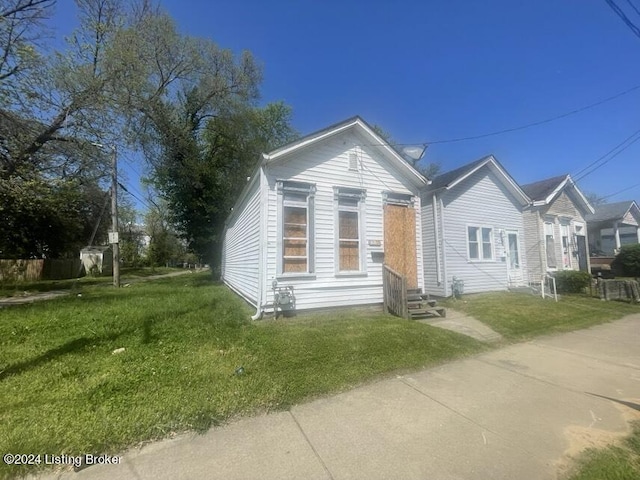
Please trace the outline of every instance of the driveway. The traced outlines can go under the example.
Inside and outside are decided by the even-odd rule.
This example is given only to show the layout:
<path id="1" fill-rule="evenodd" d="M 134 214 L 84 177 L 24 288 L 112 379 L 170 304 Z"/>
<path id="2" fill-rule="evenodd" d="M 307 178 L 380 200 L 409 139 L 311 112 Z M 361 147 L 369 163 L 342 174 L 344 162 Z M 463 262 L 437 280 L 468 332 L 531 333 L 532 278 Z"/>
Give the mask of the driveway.
<path id="1" fill-rule="evenodd" d="M 640 417 L 640 314 L 613 323 L 516 345 L 459 361 L 362 386 L 349 391 L 293 407 L 290 411 L 244 419 L 201 435 L 190 434 L 144 446 L 124 454 L 120 465 L 91 466 L 77 473 L 67 472 L 44 477 L 71 479 L 270 479 L 439 479 L 522 479 L 541 480 L 556 479 L 572 456 L 589 446 L 601 446 L 628 433 L 629 421 Z"/>

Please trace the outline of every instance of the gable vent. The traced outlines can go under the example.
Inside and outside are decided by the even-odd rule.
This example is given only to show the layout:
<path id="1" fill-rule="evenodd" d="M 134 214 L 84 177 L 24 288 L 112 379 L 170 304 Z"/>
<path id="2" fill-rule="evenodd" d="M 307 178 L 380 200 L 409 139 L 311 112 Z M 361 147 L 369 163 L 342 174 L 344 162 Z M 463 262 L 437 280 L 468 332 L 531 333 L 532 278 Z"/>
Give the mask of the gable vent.
<path id="1" fill-rule="evenodd" d="M 354 171 L 358 171 L 358 157 L 356 153 L 349 153 L 349 156 L 348 169 Z"/>

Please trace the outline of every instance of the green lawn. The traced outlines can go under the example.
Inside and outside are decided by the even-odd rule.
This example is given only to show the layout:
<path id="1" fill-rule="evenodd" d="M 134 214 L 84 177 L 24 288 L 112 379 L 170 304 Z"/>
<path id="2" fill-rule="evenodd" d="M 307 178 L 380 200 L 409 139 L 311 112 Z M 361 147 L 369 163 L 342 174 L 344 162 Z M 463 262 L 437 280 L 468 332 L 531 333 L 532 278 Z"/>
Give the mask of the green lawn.
<path id="1" fill-rule="evenodd" d="M 445 305 L 468 314 L 485 323 L 508 339 L 514 341 L 521 341 L 545 334 L 559 333 L 588 327 L 617 319 L 629 314 L 640 313 L 640 305 L 634 305 L 621 302 L 608 302 L 582 295 L 563 295 L 557 303 L 553 300 L 522 293 L 499 292 L 486 294 L 466 295 L 460 300 L 446 300 Z"/>
<path id="2" fill-rule="evenodd" d="M 638 480 L 640 476 L 640 422 L 634 422 L 632 434 L 619 445 L 610 446 L 604 449 L 589 449 L 578 458 L 575 469 L 568 480 Z"/>
<path id="3" fill-rule="evenodd" d="M 95 277 L 88 275 L 87 276 L 75 279 L 55 280 L 47 280 L 28 282 L 22 282 L 8 281 L 0 282 L 0 297 L 16 296 L 56 290 L 65 290 L 76 289 L 96 285 L 108 285 L 112 283 L 112 276 L 103 276 Z M 125 283 L 129 281 L 154 275 L 159 275 L 169 273 L 176 271 L 184 271 L 180 268 L 152 267 L 146 267 L 144 268 L 123 268 L 121 271 L 121 282 Z"/>
<path id="4" fill-rule="evenodd" d="M 187 430 L 203 431 L 232 417 L 283 408 L 317 395 L 346 389 L 394 371 L 421 368 L 489 348 L 472 339 L 423 324 L 369 312 L 308 316 L 285 320 L 250 322 L 251 309 L 224 286 L 212 284 L 210 274 L 202 273 L 134 284 L 127 288 L 84 287 L 81 294 L 44 302 L 0 309 L 0 452 L 62 454 L 113 453 L 137 443 Z M 0 463 L 0 477 L 29 472 Z M 234 373 L 239 365 L 245 368 L 242 375 Z M 120 348 L 126 349 L 118 355 L 111 352 Z"/>

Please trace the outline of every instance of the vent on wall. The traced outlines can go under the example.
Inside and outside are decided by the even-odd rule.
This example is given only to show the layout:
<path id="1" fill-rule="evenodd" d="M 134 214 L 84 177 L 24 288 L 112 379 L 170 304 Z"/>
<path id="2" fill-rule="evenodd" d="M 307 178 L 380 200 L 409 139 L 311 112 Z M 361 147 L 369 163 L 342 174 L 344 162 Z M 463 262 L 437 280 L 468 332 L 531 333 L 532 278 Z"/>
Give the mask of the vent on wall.
<path id="1" fill-rule="evenodd" d="M 356 171 L 358 171 L 358 155 L 355 153 L 349 153 L 349 161 L 348 166 L 349 170 Z"/>

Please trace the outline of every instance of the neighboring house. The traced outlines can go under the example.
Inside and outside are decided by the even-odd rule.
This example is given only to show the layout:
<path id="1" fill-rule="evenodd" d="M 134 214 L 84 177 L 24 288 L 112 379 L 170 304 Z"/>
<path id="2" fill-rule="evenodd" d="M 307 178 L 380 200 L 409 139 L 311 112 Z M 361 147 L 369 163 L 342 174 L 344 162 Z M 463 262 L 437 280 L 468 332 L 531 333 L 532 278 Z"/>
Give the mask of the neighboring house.
<path id="1" fill-rule="evenodd" d="M 307 136 L 262 156 L 259 166 L 250 178 L 226 223 L 223 242 L 222 277 L 225 283 L 256 307 L 256 318 L 264 311 L 272 311 L 275 294 L 287 296 L 285 289 L 292 286 L 296 309 L 374 304 L 383 303 L 382 268 L 384 263 L 405 276 L 409 287 L 423 286 L 421 206 L 419 193 L 428 181 L 409 164 L 359 117 L 355 117 Z"/>
<path id="2" fill-rule="evenodd" d="M 423 190 L 422 201 L 423 253 L 425 292 L 440 296 L 451 296 L 453 280 L 462 281 L 465 293 L 505 290 L 511 287 L 526 284 L 526 261 L 524 253 L 524 228 L 522 211 L 528 204 L 528 198 L 513 179 L 493 156 L 488 156 L 462 167 L 438 176 Z"/>
<path id="3" fill-rule="evenodd" d="M 569 175 L 563 175 L 522 186 L 523 190 L 531 200 L 531 204 L 524 212 L 526 259 L 531 282 L 540 282 L 543 275 L 549 272 L 568 269 L 589 271 L 589 257 L 585 216 L 595 211 Z"/>
<path id="4" fill-rule="evenodd" d="M 624 201 L 615 203 L 602 205 L 595 208 L 595 212 L 586 216 L 589 243 L 592 256 L 615 256 L 622 245 L 640 243 L 640 209 L 635 201 Z"/>

